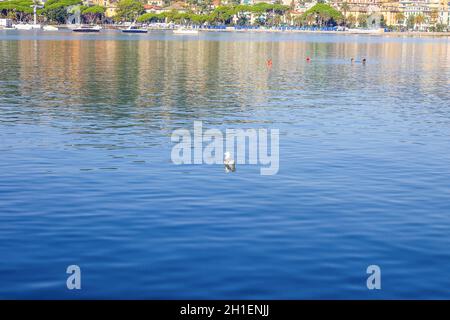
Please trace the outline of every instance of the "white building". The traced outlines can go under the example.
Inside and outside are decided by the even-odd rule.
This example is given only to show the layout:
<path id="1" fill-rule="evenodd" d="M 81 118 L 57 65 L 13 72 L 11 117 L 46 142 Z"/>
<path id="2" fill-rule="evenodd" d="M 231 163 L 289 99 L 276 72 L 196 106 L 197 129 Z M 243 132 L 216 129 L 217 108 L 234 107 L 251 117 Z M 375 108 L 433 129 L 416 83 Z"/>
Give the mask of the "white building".
<path id="1" fill-rule="evenodd" d="M 12 28 L 13 24 L 12 20 L 10 19 L 0 19 L 0 29 L 1 27 L 8 28 Z"/>
<path id="2" fill-rule="evenodd" d="M 413 16 L 423 15 L 426 21 L 422 26 L 427 27 L 437 24 L 449 25 L 449 6 L 447 0 L 399 0 L 399 10 L 404 14 L 405 18 L 405 24 L 410 16 L 415 15 Z"/>
<path id="3" fill-rule="evenodd" d="M 275 3 L 275 0 L 241 0 L 241 2 L 239 3 L 249 5 L 260 3 Z"/>
<path id="4" fill-rule="evenodd" d="M 147 3 L 149 5 L 157 6 L 159 7 L 163 7 L 165 5 L 165 1 L 163 0 L 148 0 Z"/>
<path id="5" fill-rule="evenodd" d="M 449 28 L 450 26 L 450 2 L 448 2 L 447 5 L 447 24 Z"/>
<path id="6" fill-rule="evenodd" d="M 399 4 L 399 8 L 401 12 L 405 15 L 406 20 L 407 20 L 409 16 L 414 15 L 420 15 L 418 14 L 427 15 L 430 11 L 430 9 L 429 4 L 430 0 L 400 0 Z"/>

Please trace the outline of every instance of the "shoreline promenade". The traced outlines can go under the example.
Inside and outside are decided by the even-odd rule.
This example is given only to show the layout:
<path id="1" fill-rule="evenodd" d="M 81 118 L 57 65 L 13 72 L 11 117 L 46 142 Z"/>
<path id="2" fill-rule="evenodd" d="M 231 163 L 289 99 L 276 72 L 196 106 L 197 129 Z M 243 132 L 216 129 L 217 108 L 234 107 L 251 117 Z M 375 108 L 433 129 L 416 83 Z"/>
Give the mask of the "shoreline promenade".
<path id="1" fill-rule="evenodd" d="M 282 33 L 286 34 L 293 33 L 320 34 L 358 35 L 385 36 L 389 36 L 420 37 L 450 37 L 450 32 L 437 32 L 409 31 L 401 32 L 395 31 L 385 32 L 377 30 L 361 29 L 356 29 L 343 31 L 331 30 L 317 30 L 303 29 L 291 27 L 261 28 L 256 28 L 254 27 L 250 28 L 229 26 L 229 27 L 212 27 L 206 28 L 197 26 L 193 29 L 206 32 L 226 32 L 249 33 Z M 190 26 L 180 26 L 176 26 L 171 28 L 167 27 L 159 27 L 149 26 L 146 28 L 150 31 L 156 31 L 173 30 L 179 27 L 193 28 Z M 123 25 L 101 25 L 104 30 L 119 30 L 126 27 Z M 62 24 L 56 26 L 62 30 L 67 29 L 71 29 L 71 25 Z M 12 29 L 2 29 L 0 26 L 0 31 L 7 31 Z"/>

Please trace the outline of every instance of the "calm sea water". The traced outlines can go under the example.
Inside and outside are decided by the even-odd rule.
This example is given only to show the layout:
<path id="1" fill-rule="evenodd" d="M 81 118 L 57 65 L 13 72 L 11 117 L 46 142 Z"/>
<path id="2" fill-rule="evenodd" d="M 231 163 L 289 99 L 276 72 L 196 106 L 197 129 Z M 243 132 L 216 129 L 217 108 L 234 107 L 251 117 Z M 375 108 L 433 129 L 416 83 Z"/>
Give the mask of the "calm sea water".
<path id="1" fill-rule="evenodd" d="M 156 31 L 145 35 L 126 35 L 111 31 L 88 35 L 0 31 L 0 298 L 253 298 L 274 299 L 333 298 L 450 298 L 450 47 L 448 38 L 408 38 L 306 34 L 206 33 L 192 37 Z M 192 129 L 194 119 L 204 121 L 205 128 L 269 128 L 280 129 L 280 172 L 273 176 L 261 176 L 257 165 L 240 165 L 234 173 L 225 173 L 222 165 L 173 165 L 170 158 L 172 130 L 179 128 Z M 366 267 L 374 263 L 382 267 L 382 291 L 369 291 L 366 287 Z M 82 269 L 82 290 L 69 292 L 66 287 L 66 267 L 75 263 Z M 350 64 L 350 58 L 367 57 L 367 64 Z M 273 58 L 273 68 L 267 68 L 266 59 Z"/>

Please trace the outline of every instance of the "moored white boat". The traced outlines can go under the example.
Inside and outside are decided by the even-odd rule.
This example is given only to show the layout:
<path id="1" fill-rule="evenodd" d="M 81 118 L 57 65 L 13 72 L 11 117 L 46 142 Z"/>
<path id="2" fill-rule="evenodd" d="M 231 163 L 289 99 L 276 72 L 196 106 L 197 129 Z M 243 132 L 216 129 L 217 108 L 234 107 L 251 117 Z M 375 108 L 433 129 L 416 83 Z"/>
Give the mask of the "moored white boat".
<path id="1" fill-rule="evenodd" d="M 100 32 L 101 28 L 100 26 L 96 25 L 94 26 L 79 26 L 72 29 L 73 32 L 86 32 L 90 33 L 91 32 Z"/>
<path id="2" fill-rule="evenodd" d="M 27 30 L 40 29 L 41 27 L 41 25 L 39 24 L 16 24 L 12 26 L 18 30 Z"/>
<path id="3" fill-rule="evenodd" d="M 43 30 L 46 31 L 58 31 L 59 29 L 57 27 L 49 25 L 47 25 L 43 27 Z"/>
<path id="4" fill-rule="evenodd" d="M 194 29 L 192 29 L 182 28 L 184 27 L 173 30 L 174 35 L 175 34 L 184 34 L 195 35 L 199 33 L 199 31 Z"/>
<path id="5" fill-rule="evenodd" d="M 120 30 L 124 33 L 147 33 L 148 31 L 147 29 L 143 29 L 137 26 L 131 25 L 126 29 L 125 29 Z"/>

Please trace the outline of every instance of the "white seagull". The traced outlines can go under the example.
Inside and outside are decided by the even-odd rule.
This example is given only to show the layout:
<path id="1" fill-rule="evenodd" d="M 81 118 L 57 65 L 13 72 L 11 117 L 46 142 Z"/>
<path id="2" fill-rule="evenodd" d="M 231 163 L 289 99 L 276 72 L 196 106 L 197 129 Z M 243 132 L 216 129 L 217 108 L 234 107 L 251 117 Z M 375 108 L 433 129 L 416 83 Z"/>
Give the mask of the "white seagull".
<path id="1" fill-rule="evenodd" d="M 235 162 L 233 158 L 232 160 L 231 153 L 229 152 L 225 152 L 224 156 L 224 160 L 225 170 L 227 172 L 234 172 L 235 170 Z"/>

